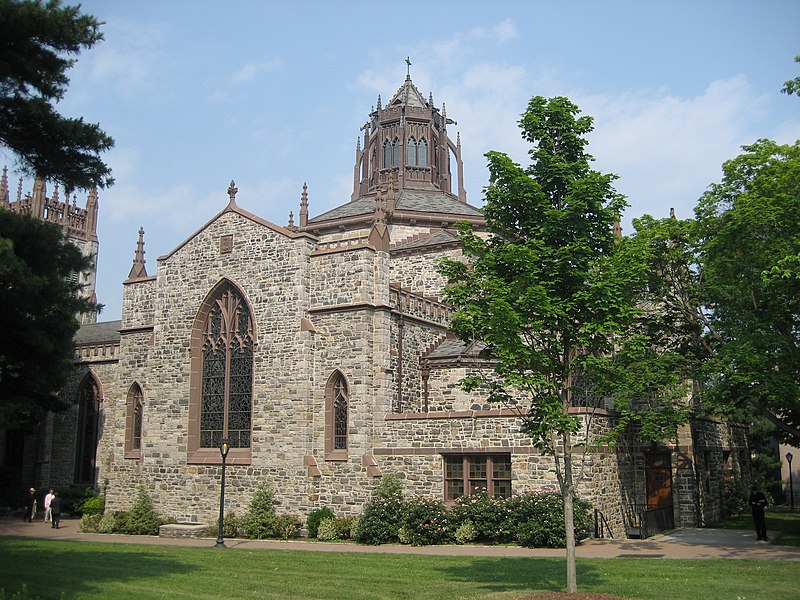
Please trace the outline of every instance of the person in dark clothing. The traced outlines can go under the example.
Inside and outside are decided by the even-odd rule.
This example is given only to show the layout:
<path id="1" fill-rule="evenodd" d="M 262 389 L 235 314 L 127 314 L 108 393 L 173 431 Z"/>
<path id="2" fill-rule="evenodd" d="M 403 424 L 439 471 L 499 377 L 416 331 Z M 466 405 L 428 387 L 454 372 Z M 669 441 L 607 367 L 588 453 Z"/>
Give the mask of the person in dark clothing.
<path id="1" fill-rule="evenodd" d="M 749 502 L 756 530 L 758 540 L 768 541 L 766 528 L 765 513 L 765 508 L 767 504 L 766 496 L 755 486 L 752 486 L 749 498 Z"/>
<path id="2" fill-rule="evenodd" d="M 27 495 L 25 499 L 25 510 L 23 518 L 26 522 L 31 522 L 36 512 L 36 491 L 34 488 L 30 488 Z"/>
<path id="3" fill-rule="evenodd" d="M 61 499 L 56 492 L 53 492 L 53 497 L 50 503 L 52 523 L 51 527 L 58 529 L 60 525 L 61 505 Z"/>

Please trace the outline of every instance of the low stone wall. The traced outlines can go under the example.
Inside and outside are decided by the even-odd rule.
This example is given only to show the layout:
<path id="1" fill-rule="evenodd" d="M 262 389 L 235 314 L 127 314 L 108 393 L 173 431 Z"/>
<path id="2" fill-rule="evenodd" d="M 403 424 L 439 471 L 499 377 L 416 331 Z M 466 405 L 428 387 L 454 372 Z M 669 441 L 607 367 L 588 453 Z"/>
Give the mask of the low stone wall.
<path id="1" fill-rule="evenodd" d="M 159 537 L 168 538 L 197 538 L 204 537 L 204 533 L 208 528 L 208 526 L 204 524 L 167 524 L 159 526 Z"/>

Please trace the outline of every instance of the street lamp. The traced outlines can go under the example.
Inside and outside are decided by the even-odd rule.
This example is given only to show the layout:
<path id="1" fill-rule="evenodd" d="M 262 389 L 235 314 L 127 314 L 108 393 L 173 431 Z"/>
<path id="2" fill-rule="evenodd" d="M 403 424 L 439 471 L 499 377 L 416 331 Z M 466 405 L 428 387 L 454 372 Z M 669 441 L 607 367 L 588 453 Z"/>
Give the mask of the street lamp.
<path id="1" fill-rule="evenodd" d="M 794 505 L 793 485 L 792 462 L 793 456 L 791 452 L 787 452 L 786 457 L 788 463 L 789 479 L 790 508 L 793 510 L 795 506 Z"/>
<path id="2" fill-rule="evenodd" d="M 224 508 L 225 476 L 226 460 L 230 447 L 229 441 L 227 439 L 223 439 L 219 447 L 222 460 L 221 484 L 219 514 L 218 535 L 215 547 L 225 547 L 223 536 Z"/>

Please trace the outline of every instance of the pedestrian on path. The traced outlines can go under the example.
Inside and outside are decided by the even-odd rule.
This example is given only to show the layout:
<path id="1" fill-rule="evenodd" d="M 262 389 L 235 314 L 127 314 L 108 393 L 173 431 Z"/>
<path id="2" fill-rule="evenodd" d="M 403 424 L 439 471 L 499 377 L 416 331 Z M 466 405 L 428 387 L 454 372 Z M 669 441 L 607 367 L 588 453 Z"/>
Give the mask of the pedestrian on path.
<path id="1" fill-rule="evenodd" d="M 757 535 L 757 539 L 761 541 L 768 541 L 766 528 L 765 513 L 765 509 L 767 502 L 765 495 L 755 486 L 752 486 L 749 501 Z"/>
<path id="2" fill-rule="evenodd" d="M 29 490 L 25 500 L 25 512 L 23 518 L 26 521 L 30 523 L 35 515 L 36 511 L 36 490 L 32 486 Z"/>
<path id="3" fill-rule="evenodd" d="M 45 522 L 51 522 L 51 509 L 50 504 L 52 499 L 55 495 L 52 489 L 50 489 L 44 499 L 45 516 L 44 519 Z"/>
<path id="4" fill-rule="evenodd" d="M 53 491 L 53 496 L 50 502 L 50 506 L 52 518 L 52 528 L 58 529 L 60 525 L 61 507 L 61 498 Z"/>

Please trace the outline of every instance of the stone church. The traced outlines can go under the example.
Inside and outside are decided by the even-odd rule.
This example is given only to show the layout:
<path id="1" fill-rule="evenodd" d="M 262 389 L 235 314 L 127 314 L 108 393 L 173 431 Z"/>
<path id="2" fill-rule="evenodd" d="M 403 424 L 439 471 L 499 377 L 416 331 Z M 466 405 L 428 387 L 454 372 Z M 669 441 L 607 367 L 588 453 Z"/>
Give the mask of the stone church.
<path id="1" fill-rule="evenodd" d="M 9 454 L 11 432 L 5 432 L 4 465 L 19 459 L 21 475 L 38 486 L 92 485 L 105 492 L 108 510 L 130 508 L 139 484 L 147 487 L 159 513 L 185 523 L 215 523 L 218 506 L 222 440 L 228 440 L 226 511 L 243 514 L 259 481 L 271 482 L 281 511 L 305 517 L 314 508 L 329 507 L 338 515 L 358 514 L 383 474 L 399 474 L 406 492 L 451 500 L 482 487 L 495 496 L 557 488 L 553 465 L 519 429 L 519 415 L 460 389 L 459 380 L 481 364 L 476 349 L 457 341 L 448 328 L 450 310 L 439 298 L 445 282 L 435 269 L 439 258 L 462 256 L 452 224 L 463 220 L 485 232 L 481 209 L 468 203 L 463 183 L 460 136 L 451 137 L 453 121 L 407 78 L 385 106 L 379 98 L 358 142 L 351 198 L 330 211 L 311 217 L 308 190 L 303 185 L 298 214 L 281 227 L 245 210 L 249 198 L 231 182 L 221 211 L 148 269 L 144 259 L 144 233 L 140 229 L 132 270 L 123 285 L 122 321 L 83 324 L 76 338 L 75 373 L 62 394 L 75 401 L 72 411 L 48 415 L 36 435 L 26 435 L 24 457 Z M 636 534 L 647 508 L 660 511 L 661 527 L 705 524 L 720 516 L 725 482 L 747 471 L 748 456 L 743 430 L 706 419 L 683 427 L 674 440 L 659 446 L 631 443 L 585 455 L 586 474 L 578 492 L 601 512 L 615 537 Z M 576 399 L 572 411 L 593 428 L 605 428 L 615 415 L 606 406 Z M 88 199 L 91 228 L 96 227 L 96 193 Z M 39 204 L 54 207 L 41 188 Z"/>

